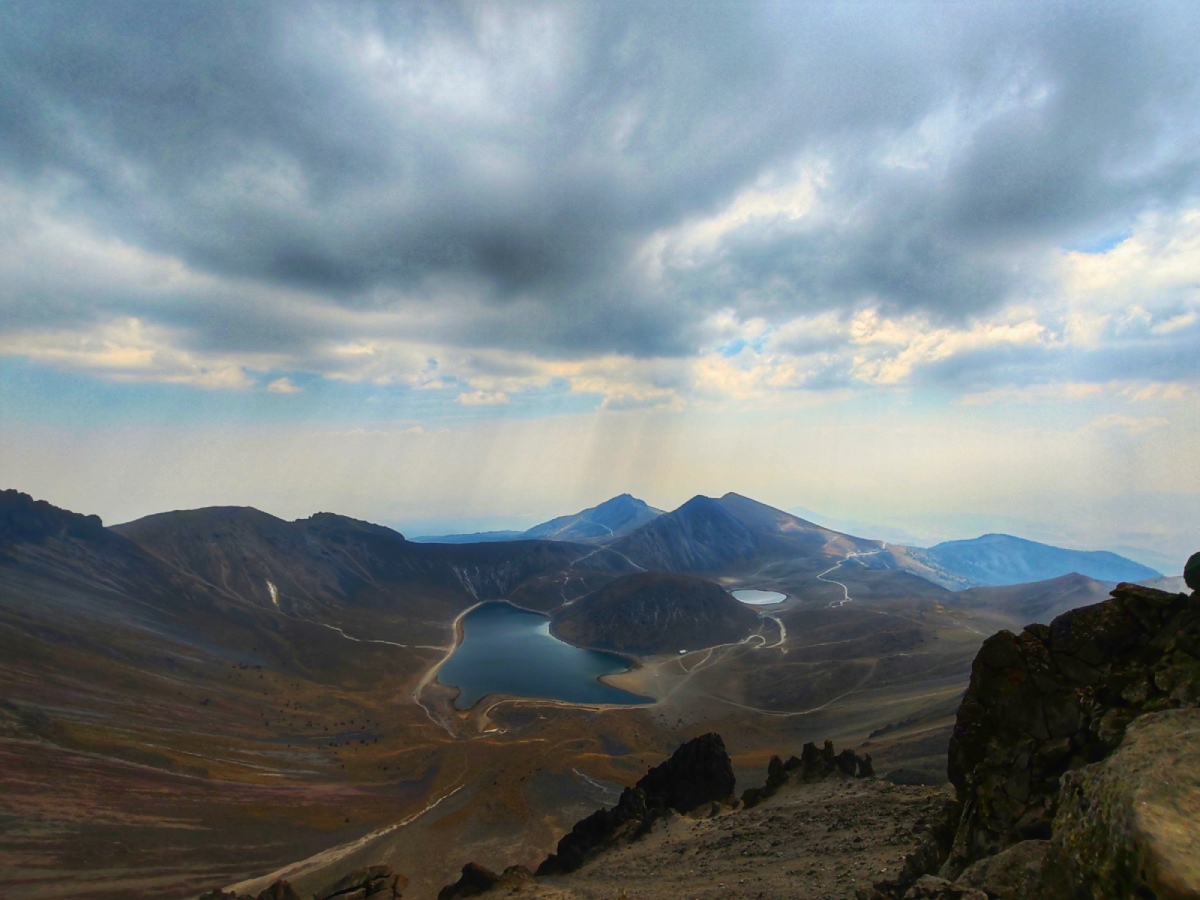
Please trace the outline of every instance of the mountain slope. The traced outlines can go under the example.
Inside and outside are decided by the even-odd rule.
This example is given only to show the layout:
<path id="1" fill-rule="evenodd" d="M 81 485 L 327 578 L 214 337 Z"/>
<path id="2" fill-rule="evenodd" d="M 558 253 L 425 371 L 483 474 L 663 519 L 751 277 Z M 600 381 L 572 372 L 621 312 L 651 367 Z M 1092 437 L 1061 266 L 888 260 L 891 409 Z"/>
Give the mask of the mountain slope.
<path id="1" fill-rule="evenodd" d="M 696 496 L 672 512 L 663 515 L 609 546 L 648 570 L 701 573 L 723 572 L 743 568 L 752 561 L 785 560 L 795 569 L 818 571 L 851 553 L 874 553 L 881 550 L 880 544 L 831 531 L 740 495 L 729 493 L 718 499 Z"/>
<path id="2" fill-rule="evenodd" d="M 556 635 L 578 645 L 638 654 L 652 654 L 702 648 L 739 641 L 759 628 L 759 616 L 714 583 L 695 576 L 642 572 L 621 577 L 598 591 L 563 608 L 551 618 Z"/>
<path id="3" fill-rule="evenodd" d="M 461 544 L 521 540 L 526 535 L 521 531 L 502 530 L 470 533 L 459 533 L 439 535 L 423 535 L 410 538 L 414 543 L 425 543 Z"/>
<path id="4" fill-rule="evenodd" d="M 413 540 L 422 543 L 476 543 L 526 539 L 537 539 L 589 543 L 603 543 L 625 535 L 663 514 L 661 510 L 651 507 L 643 501 L 625 493 L 575 514 L 557 517 L 534 526 L 522 532 L 512 531 L 495 531 L 418 537 Z"/>
<path id="5" fill-rule="evenodd" d="M 968 589 L 953 595 L 953 605 L 968 608 L 983 608 L 1015 617 L 1025 624 L 1036 622 L 1047 623 L 1063 613 L 1076 608 L 1104 601 L 1114 586 L 1076 573 L 1072 573 L 1053 579 L 1025 584 L 1001 586 L 984 586 Z"/>
<path id="6" fill-rule="evenodd" d="M 614 550 L 625 555 L 646 569 L 669 572 L 712 572 L 720 570 L 732 563 L 751 559 L 757 553 L 758 539 L 747 527 L 711 498 L 698 495 L 670 513 L 659 517 L 611 545 Z"/>
<path id="7" fill-rule="evenodd" d="M 628 571 L 630 566 L 614 554 L 594 553 L 565 542 L 528 541 L 459 545 L 415 544 L 389 528 L 324 512 L 291 523 L 251 508 L 217 507 L 159 514 L 113 528 L 166 562 L 262 607 L 274 606 L 292 614 L 311 615 L 333 609 L 344 613 L 346 605 L 394 607 L 398 598 L 411 605 L 431 590 L 442 605 L 456 594 L 459 608 L 470 601 L 505 596 L 520 583 L 544 573 L 562 571 L 586 556 L 588 568 Z"/>
<path id="8" fill-rule="evenodd" d="M 1117 582 L 1127 581 L 1132 582 L 1159 577 L 1161 573 L 1111 552 L 1070 550 L 1002 534 L 987 534 L 974 539 L 944 542 L 927 549 L 908 548 L 911 556 L 965 587 L 1013 585 L 1051 579 L 1074 572 L 1100 581 Z"/>
<path id="9" fill-rule="evenodd" d="M 559 517 L 531 528 L 524 532 L 524 537 L 585 542 L 597 541 L 601 542 L 622 536 L 663 515 L 663 511 L 651 507 L 643 501 L 625 493 L 573 515 Z"/>

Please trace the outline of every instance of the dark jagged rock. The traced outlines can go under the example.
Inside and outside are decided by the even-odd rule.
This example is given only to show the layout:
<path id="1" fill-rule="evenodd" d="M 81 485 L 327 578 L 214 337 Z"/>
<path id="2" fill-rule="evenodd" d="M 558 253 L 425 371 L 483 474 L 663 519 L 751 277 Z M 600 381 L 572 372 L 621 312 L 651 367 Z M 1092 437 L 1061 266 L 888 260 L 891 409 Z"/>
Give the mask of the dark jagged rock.
<path id="1" fill-rule="evenodd" d="M 292 887 L 288 881 L 280 879 L 262 891 L 257 896 L 257 900 L 301 900 L 300 895 Z"/>
<path id="2" fill-rule="evenodd" d="M 375 900 L 393 900 L 402 896 L 402 892 L 408 883 L 407 878 L 394 872 L 389 865 L 376 865 L 351 872 L 314 895 L 314 900 Z"/>
<path id="3" fill-rule="evenodd" d="M 819 750 L 814 743 L 806 743 L 802 748 L 800 760 L 801 780 L 807 782 L 821 779 L 837 773 L 850 777 L 869 777 L 874 775 L 873 765 L 869 754 L 860 756 L 847 748 L 839 754 L 835 753 L 833 742 L 827 739 Z"/>
<path id="4" fill-rule="evenodd" d="M 1185 584 L 1193 591 L 1200 592 L 1200 551 L 1191 555 L 1185 564 L 1184 573 Z"/>
<path id="5" fill-rule="evenodd" d="M 527 867 L 518 865 L 508 867 L 499 875 L 484 867 L 474 863 L 469 863 L 463 867 L 461 876 L 458 882 L 442 888 L 438 895 L 438 900 L 457 900 L 482 894 L 498 886 L 507 886 L 516 890 L 521 883 L 530 880 L 534 875 Z"/>
<path id="6" fill-rule="evenodd" d="M 397 900 L 402 897 L 402 891 L 408 884 L 407 878 L 394 872 L 390 866 L 377 865 L 353 871 L 313 895 L 314 900 Z M 215 889 L 199 896 L 199 900 L 302 900 L 301 896 L 288 881 L 280 879 L 257 894 L 242 894 Z"/>
<path id="7" fill-rule="evenodd" d="M 460 898 L 470 897 L 485 893 L 500 882 L 501 876 L 490 870 L 473 862 L 463 865 L 460 880 L 443 888 L 438 892 L 438 900 L 456 900 Z"/>
<path id="8" fill-rule="evenodd" d="M 772 756 L 769 762 L 767 779 L 762 788 L 748 788 L 742 795 L 743 807 L 752 808 L 774 794 L 785 784 L 794 777 L 805 783 L 821 780 L 836 774 L 848 777 L 872 777 L 874 773 L 871 757 L 865 754 L 861 756 L 846 748 L 839 754 L 835 754 L 832 741 L 825 741 L 823 749 L 819 749 L 811 742 L 803 745 L 801 758 L 792 756 L 785 763 L 777 756 Z"/>
<path id="9" fill-rule="evenodd" d="M 682 744 L 667 761 L 650 770 L 635 786 L 645 794 L 648 809 L 673 809 L 686 812 L 704 803 L 731 799 L 736 784 L 732 765 L 722 740 L 717 733 L 709 733 Z"/>
<path id="10" fill-rule="evenodd" d="M 1121 742 L 1127 725 L 1139 715 L 1166 709 L 1197 706 L 1200 701 L 1200 597 L 1169 593 L 1122 583 L 1107 602 L 1074 610 L 1056 618 L 1050 626 L 1030 625 L 1018 636 L 1004 630 L 985 641 L 974 663 L 970 684 L 960 707 L 949 750 L 949 776 L 956 789 L 961 808 L 953 850 L 941 873 L 954 878 L 970 863 L 1024 840 L 1049 840 L 1063 774 L 1108 757 Z"/>
<path id="11" fill-rule="evenodd" d="M 667 761 L 652 769 L 633 787 L 625 788 L 615 808 L 599 810 L 576 824 L 559 842 L 556 853 L 550 855 L 538 868 L 537 875 L 558 874 L 575 870 L 595 851 L 623 839 L 634 840 L 646 833 L 656 820 L 670 810 L 687 812 L 707 803 L 732 801 L 735 784 L 731 763 L 720 736 L 710 732 L 683 744 Z"/>
<path id="12" fill-rule="evenodd" d="M 759 788 L 749 788 L 742 794 L 742 803 L 745 808 L 752 808 L 777 792 L 789 779 L 790 773 L 799 767 L 799 760 L 794 756 L 790 758 L 786 764 L 777 756 L 772 756 L 769 762 L 767 777 L 763 786 Z"/>
<path id="13" fill-rule="evenodd" d="M 220 889 L 215 889 L 199 896 L 199 900 L 303 900 L 287 880 L 280 879 L 261 891 L 257 894 L 241 894 L 231 891 L 227 892 Z"/>
<path id="14" fill-rule="evenodd" d="M 0 546 L 16 543 L 43 544 L 47 539 L 69 537 L 94 541 L 105 541 L 109 536 L 99 516 L 79 514 L 58 508 L 43 500 L 35 500 L 27 494 L 11 489 L 0 491 Z"/>

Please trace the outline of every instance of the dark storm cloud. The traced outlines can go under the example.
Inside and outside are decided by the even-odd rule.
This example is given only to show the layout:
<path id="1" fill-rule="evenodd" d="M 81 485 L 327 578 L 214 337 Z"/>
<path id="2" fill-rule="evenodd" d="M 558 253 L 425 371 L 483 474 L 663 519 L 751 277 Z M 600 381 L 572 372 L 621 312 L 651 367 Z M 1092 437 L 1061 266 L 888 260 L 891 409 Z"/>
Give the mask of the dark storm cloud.
<path id="1" fill-rule="evenodd" d="M 59 210 L 138 247 L 179 257 L 218 277 L 303 289 L 339 309 L 367 311 L 424 303 L 437 311 L 412 338 L 573 354 L 609 351 L 682 354 L 696 349 L 698 319 L 719 307 L 780 322 L 803 311 L 869 304 L 959 320 L 1038 289 L 1048 248 L 1127 225 L 1146 209 L 1174 206 L 1197 192 L 1197 14 L 1194 5 L 1152 5 L 580 4 L 8 4 L 0 6 L 0 163 L 7 182 L 55 197 Z M 765 173 L 782 171 L 799 158 L 820 158 L 830 166 L 814 221 L 747 223 L 723 236 L 710 257 L 647 286 L 630 264 L 646 237 L 715 212 Z M 220 300 L 209 317 L 193 304 L 139 308 L 142 315 L 192 330 L 195 346 L 229 350 L 303 348 L 341 328 L 277 308 L 235 312 L 236 301 Z M 952 133 L 933 136 L 935 161 L 917 170 L 889 162 L 881 150 L 943 114 Z M 105 307 L 130 315 L 117 298 Z"/>

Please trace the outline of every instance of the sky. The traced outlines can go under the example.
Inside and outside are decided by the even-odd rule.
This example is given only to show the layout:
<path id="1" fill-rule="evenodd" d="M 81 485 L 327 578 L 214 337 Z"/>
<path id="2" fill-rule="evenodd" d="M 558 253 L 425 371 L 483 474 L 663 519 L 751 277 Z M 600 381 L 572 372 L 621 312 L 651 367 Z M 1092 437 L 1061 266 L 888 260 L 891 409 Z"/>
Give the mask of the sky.
<path id="1" fill-rule="evenodd" d="M 327 509 L 421 533 L 527 526 L 627 491 L 662 509 L 727 490 L 916 543 L 1002 531 L 1072 547 L 1118 550 L 1165 569 L 1200 547 L 1200 5 L 1193 3 L 307 3 L 12 3 L 0 4 L 0 483 L 113 523 L 172 508 L 249 504 L 289 519 Z"/>

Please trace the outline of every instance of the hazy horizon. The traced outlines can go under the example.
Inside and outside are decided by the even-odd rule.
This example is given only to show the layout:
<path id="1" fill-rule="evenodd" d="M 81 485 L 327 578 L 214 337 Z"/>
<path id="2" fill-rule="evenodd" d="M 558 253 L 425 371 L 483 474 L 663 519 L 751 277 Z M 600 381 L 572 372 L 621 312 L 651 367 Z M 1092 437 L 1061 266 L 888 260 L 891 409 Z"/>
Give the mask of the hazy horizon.
<path id="1" fill-rule="evenodd" d="M 928 542 L 998 530 L 1045 542 L 1179 563 L 1200 546 L 1200 15 L 1196 4 L 489 4 L 204 3 L 163 6 L 9 2 L 0 13 L 0 484 L 115 523 L 170 509 L 247 504 L 289 519 L 328 509 L 420 534 L 544 521 L 627 491 L 662 509 L 727 491 Z"/>

